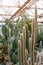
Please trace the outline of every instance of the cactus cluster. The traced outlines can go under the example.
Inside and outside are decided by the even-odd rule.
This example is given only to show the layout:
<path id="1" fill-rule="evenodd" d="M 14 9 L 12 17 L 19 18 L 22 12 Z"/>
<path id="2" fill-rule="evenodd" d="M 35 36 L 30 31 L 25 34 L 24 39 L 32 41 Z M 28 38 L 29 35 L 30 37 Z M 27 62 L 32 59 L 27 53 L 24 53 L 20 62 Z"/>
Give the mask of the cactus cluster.
<path id="1" fill-rule="evenodd" d="M 30 51 L 31 63 L 31 65 L 35 65 L 35 56 L 34 51 L 35 53 L 35 48 L 37 37 L 38 28 L 37 15 L 37 8 L 35 4 L 35 19 L 32 20 L 32 29 L 31 38 L 29 38 L 29 43 L 30 49 L 29 47 Z"/>
<path id="2" fill-rule="evenodd" d="M 30 64 L 27 63 L 28 60 L 26 58 L 26 51 L 25 53 L 26 47 L 26 37 L 27 33 L 26 28 L 27 30 L 26 26 L 23 27 L 23 31 L 20 35 L 20 40 L 18 42 L 18 51 L 19 61 L 19 65 L 35 65 L 35 55 L 34 54 L 36 42 L 37 36 L 38 28 L 37 15 L 37 9 L 35 4 L 35 19 L 32 20 L 32 25 L 31 29 L 32 27 L 31 36 L 29 39 L 29 44 L 28 48 L 29 46 L 30 58 Z"/>
<path id="3" fill-rule="evenodd" d="M 25 54 L 26 44 L 26 29 L 24 25 L 23 30 L 23 31 L 20 35 L 20 40 L 18 40 L 18 51 L 19 61 L 19 65 L 27 65 L 26 52 Z"/>

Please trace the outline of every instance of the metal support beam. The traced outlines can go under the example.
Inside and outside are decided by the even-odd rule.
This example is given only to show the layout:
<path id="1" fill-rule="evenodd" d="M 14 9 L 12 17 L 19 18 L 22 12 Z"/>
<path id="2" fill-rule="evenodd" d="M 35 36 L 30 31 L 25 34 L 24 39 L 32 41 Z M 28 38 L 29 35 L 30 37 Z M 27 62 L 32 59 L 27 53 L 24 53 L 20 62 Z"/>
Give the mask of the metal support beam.
<path id="1" fill-rule="evenodd" d="M 0 14 L 0 16 L 11 16 L 13 15 L 5 14 Z"/>
<path id="2" fill-rule="evenodd" d="M 19 15 L 24 11 L 27 9 L 28 6 L 28 11 L 30 9 L 33 4 L 37 2 L 37 0 L 35 1 L 36 0 L 31 0 L 33 1 L 29 2 L 29 4 L 19 12 Z"/>
<path id="3" fill-rule="evenodd" d="M 42 10 L 43 10 L 43 8 L 38 7 L 37 9 Z M 35 9 L 34 7 L 31 7 L 30 10 Z M 29 9 L 28 5 L 26 8 L 27 9 Z"/>
<path id="4" fill-rule="evenodd" d="M 28 0 L 19 8 L 21 9 L 17 9 L 19 10 L 11 16 L 9 20 L 11 20 L 13 16 L 14 16 L 22 9 L 26 6 L 26 4 L 30 2 L 30 0 Z"/>
<path id="5" fill-rule="evenodd" d="M 0 5 L 1 8 L 15 8 L 15 7 L 19 8 L 19 6 L 8 6 Z"/>
<path id="6" fill-rule="evenodd" d="M 26 10 L 26 5 L 29 4 L 28 8 L 29 6 L 29 8 L 35 3 L 40 0 L 31 0 L 33 1 L 27 0 L 20 8 L 17 12 L 12 15 L 9 20 L 10 20 L 15 16 L 20 13 L 20 15 L 22 11 Z"/>

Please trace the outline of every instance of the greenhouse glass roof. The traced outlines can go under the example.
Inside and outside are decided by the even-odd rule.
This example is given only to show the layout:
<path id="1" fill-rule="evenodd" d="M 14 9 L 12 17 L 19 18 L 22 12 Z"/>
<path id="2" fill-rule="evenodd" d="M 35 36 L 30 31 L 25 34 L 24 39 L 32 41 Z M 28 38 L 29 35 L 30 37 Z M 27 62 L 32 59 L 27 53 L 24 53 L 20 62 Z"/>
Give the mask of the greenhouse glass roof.
<path id="1" fill-rule="evenodd" d="M 19 16 L 16 14 L 20 14 L 20 15 L 24 13 L 27 14 L 28 14 L 29 19 L 30 18 L 34 18 L 35 10 L 35 2 L 37 6 L 37 11 L 38 21 L 42 21 L 43 19 L 42 20 L 43 16 L 43 0 L 0 0 L 0 21 L 3 21 L 5 17 L 6 18 L 11 19 L 15 17 L 13 16 Z"/>

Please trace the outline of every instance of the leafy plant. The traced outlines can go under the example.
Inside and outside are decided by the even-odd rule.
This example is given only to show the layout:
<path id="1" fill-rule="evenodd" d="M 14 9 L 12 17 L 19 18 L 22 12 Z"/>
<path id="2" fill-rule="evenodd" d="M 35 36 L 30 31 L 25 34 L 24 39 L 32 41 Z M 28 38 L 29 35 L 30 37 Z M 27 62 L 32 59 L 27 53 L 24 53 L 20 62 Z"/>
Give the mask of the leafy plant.
<path id="1" fill-rule="evenodd" d="M 14 64 L 16 64 L 18 62 L 18 58 L 16 54 L 14 53 L 13 52 L 12 57 L 11 59 Z"/>
<path id="2" fill-rule="evenodd" d="M 43 32 L 41 28 L 39 28 L 38 31 L 37 37 L 36 48 L 37 49 L 41 50 L 43 43 Z M 41 44 L 40 41 L 42 42 L 42 45 L 39 44 Z"/>
<path id="3" fill-rule="evenodd" d="M 18 62 L 18 57 L 17 59 L 18 53 L 18 41 L 20 38 L 20 34 L 23 30 L 23 25 L 24 27 L 27 23 L 28 29 L 29 31 L 27 32 L 26 43 L 26 47 L 28 50 L 28 39 L 30 36 L 30 35 L 29 30 L 31 32 L 31 25 L 29 24 L 29 20 L 25 18 L 25 20 L 22 18 L 21 20 L 17 20 L 15 25 L 7 19 L 6 18 L 4 23 L 6 24 L 2 26 L 2 32 L 3 36 L 4 48 L 6 48 L 6 43 L 7 45 L 7 52 L 10 54 L 12 61 L 14 64 Z"/>
<path id="4" fill-rule="evenodd" d="M 37 39 L 38 42 L 43 41 L 43 32 L 41 28 L 40 28 L 38 32 L 37 38 L 38 40 Z"/>

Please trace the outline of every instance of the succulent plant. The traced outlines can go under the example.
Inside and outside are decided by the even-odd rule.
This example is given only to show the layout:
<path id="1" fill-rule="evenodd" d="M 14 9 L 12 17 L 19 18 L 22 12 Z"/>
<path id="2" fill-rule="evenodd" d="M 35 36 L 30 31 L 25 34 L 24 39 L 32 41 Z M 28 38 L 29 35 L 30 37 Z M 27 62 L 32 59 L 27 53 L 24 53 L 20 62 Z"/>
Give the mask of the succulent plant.
<path id="1" fill-rule="evenodd" d="M 16 54 L 15 55 L 15 51 L 12 55 L 12 58 L 11 59 L 14 64 L 17 64 L 18 60 L 18 58 Z"/>

